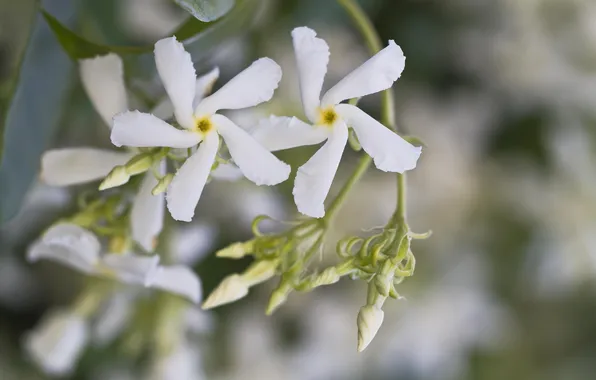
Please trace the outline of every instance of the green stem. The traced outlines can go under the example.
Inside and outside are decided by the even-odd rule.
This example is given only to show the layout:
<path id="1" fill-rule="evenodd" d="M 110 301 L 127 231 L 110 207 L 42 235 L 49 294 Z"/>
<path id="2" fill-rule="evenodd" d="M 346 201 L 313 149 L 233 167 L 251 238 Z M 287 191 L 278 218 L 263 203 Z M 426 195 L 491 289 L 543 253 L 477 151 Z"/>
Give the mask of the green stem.
<path id="1" fill-rule="evenodd" d="M 327 225 L 331 225 L 333 220 L 334 219 L 342 204 L 343 204 L 352 188 L 360 179 L 366 171 L 370 165 L 372 161 L 371 157 L 365 154 L 360 160 L 356 168 L 337 196 L 335 197 L 327 211 L 324 220 Z"/>
<path id="2" fill-rule="evenodd" d="M 406 182 L 406 178 L 405 174 L 397 173 L 397 198 L 396 217 L 400 219 L 400 222 L 405 222 L 406 218 L 406 193 L 407 189 Z"/>

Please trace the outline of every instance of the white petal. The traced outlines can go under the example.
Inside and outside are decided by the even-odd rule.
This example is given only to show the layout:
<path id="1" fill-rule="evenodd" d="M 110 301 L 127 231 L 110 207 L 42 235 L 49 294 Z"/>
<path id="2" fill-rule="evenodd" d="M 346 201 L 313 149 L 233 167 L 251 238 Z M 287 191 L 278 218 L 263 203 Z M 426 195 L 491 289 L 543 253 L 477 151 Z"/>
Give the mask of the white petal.
<path id="1" fill-rule="evenodd" d="M 124 329 L 132 316 L 133 308 L 133 302 L 127 294 L 119 293 L 110 298 L 106 304 L 96 317 L 92 333 L 94 342 L 100 345 L 105 345 L 111 343 Z"/>
<path id="2" fill-rule="evenodd" d="M 101 179 L 105 177 L 115 166 L 122 165 L 132 158 L 134 154 L 91 148 L 66 148 L 64 149 L 57 149 L 48 151 L 43 154 L 41 162 L 41 179 L 46 183 L 53 186 L 66 186 L 85 183 Z"/>
<path id="3" fill-rule="evenodd" d="M 329 128 L 311 125 L 306 123 L 295 117 L 280 117 L 272 115 L 266 119 L 261 119 L 257 127 L 252 130 L 252 137 L 256 140 L 269 151 L 277 151 L 301 146 L 318 144 L 327 139 L 330 133 Z"/>
<path id="4" fill-rule="evenodd" d="M 115 146 L 144 147 L 159 147 L 188 148 L 194 146 L 200 142 L 201 138 L 200 134 L 189 131 L 178 129 L 151 114 L 143 113 L 136 111 L 130 111 L 115 116 L 113 120 L 113 127 L 111 135 L 111 141 Z"/>
<path id="5" fill-rule="evenodd" d="M 32 331 L 27 334 L 24 341 L 25 348 L 35 362 L 47 374 L 54 376 L 66 375 L 72 371 L 86 344 L 88 339 L 88 327 L 86 321 L 81 317 L 73 313 L 66 311 L 56 311 L 44 317 L 40 324 Z"/>
<path id="6" fill-rule="evenodd" d="M 129 254 L 107 254 L 102 259 L 97 269 L 98 273 L 110 278 L 115 278 L 125 283 L 132 284 L 140 284 L 146 286 L 151 286 L 154 281 L 158 271 L 159 255 L 148 256 L 144 256 Z"/>
<path id="7" fill-rule="evenodd" d="M 192 345 L 184 340 L 180 342 L 175 347 L 168 355 L 162 356 L 152 362 L 149 375 L 145 377 L 148 380 L 201 380 L 207 378 L 202 368 L 201 357 L 196 345 Z"/>
<path id="8" fill-rule="evenodd" d="M 319 218 L 325 216 L 324 203 L 325 199 L 329 191 L 342 156 L 348 137 L 348 131 L 346 126 L 341 121 L 333 126 L 331 135 L 328 140 L 303 166 L 299 168 L 296 177 L 293 192 L 295 202 L 299 211 L 304 214 L 313 217 Z"/>
<path id="9" fill-rule="evenodd" d="M 115 54 L 111 53 L 106 55 L 93 58 L 80 60 L 80 73 L 83 86 L 95 109 L 103 119 L 108 126 L 111 126 L 112 117 L 117 114 L 126 111 L 128 108 L 127 96 L 125 88 L 124 79 L 123 66 L 121 58 Z"/>
<path id="10" fill-rule="evenodd" d="M 207 256 L 211 251 L 216 242 L 217 234 L 217 227 L 213 224 L 202 222 L 179 226 L 168 233 L 167 246 L 168 251 L 172 259 L 175 263 L 192 266 Z"/>
<path id="11" fill-rule="evenodd" d="M 213 330 L 215 322 L 213 316 L 209 313 L 205 311 L 198 307 L 189 307 L 185 313 L 185 317 L 184 318 L 187 329 L 191 332 L 197 334 L 203 334 Z"/>
<path id="12" fill-rule="evenodd" d="M 363 149 L 372 157 L 377 168 L 384 171 L 401 173 L 414 168 L 421 153 L 421 148 L 414 146 L 395 133 L 384 126 L 376 120 L 357 107 L 346 104 L 336 106 L 336 110 L 349 126 L 353 128 Z"/>
<path id="13" fill-rule="evenodd" d="M 216 67 L 206 74 L 198 78 L 195 85 L 195 97 L 193 103 L 193 109 L 197 107 L 200 101 L 211 92 L 214 84 L 219 77 L 220 72 L 218 67 Z"/>
<path id="14" fill-rule="evenodd" d="M 324 95 L 322 99 L 322 106 L 335 105 L 346 99 L 354 98 L 376 93 L 391 87 L 395 81 L 399 78 L 405 67 L 405 57 L 400 47 L 391 39 L 388 46 L 376 54 L 341 80 Z"/>
<path id="15" fill-rule="evenodd" d="M 164 266 L 160 267 L 153 282 L 152 287 L 156 288 L 179 295 L 188 299 L 195 303 L 199 303 L 202 297 L 202 288 L 198 277 L 194 271 L 186 266 L 178 265 L 180 266 Z"/>
<path id="16" fill-rule="evenodd" d="M 195 91 L 196 75 L 190 54 L 186 52 L 183 45 L 173 37 L 169 38 L 165 38 L 156 42 L 154 51 L 157 70 L 167 93 L 173 105 L 176 119 L 181 126 L 190 129 L 194 127 L 193 108 L 193 102 L 195 95 Z"/>
<path id="17" fill-rule="evenodd" d="M 206 74 L 197 79 L 195 85 L 195 95 L 193 103 L 193 110 L 197 105 L 208 93 L 210 93 L 215 82 L 219 76 L 219 69 L 216 67 Z M 166 96 L 154 107 L 151 113 L 162 120 L 168 120 L 173 116 L 174 110 L 171 100 Z"/>
<path id="18" fill-rule="evenodd" d="M 33 262 L 43 259 L 53 260 L 76 269 L 85 273 L 92 273 L 99 259 L 99 255 L 101 247 L 99 241 L 95 235 L 89 231 L 79 226 L 72 224 L 62 223 L 52 227 L 28 250 L 27 257 L 29 261 Z"/>
<path id="19" fill-rule="evenodd" d="M 232 164 L 228 163 L 223 163 L 218 165 L 216 169 L 211 172 L 211 178 L 221 181 L 225 181 L 234 182 L 244 177 L 240 169 L 236 166 Z"/>
<path id="20" fill-rule="evenodd" d="M 211 115 L 221 109 L 239 109 L 251 107 L 270 100 L 281 79 L 282 73 L 281 69 L 276 62 L 268 58 L 262 58 L 252 63 L 247 69 L 245 69 L 233 78 L 226 84 L 212 95 L 205 98 L 199 103 L 195 110 L 195 116 L 206 116 Z"/>
<path id="21" fill-rule="evenodd" d="M 251 181 L 258 185 L 274 185 L 284 181 L 288 178 L 291 170 L 290 166 L 281 161 L 257 142 L 243 129 L 235 125 L 232 121 L 225 117 L 220 115 L 213 115 L 212 120 L 218 131 L 223 138 L 227 146 L 231 156 L 235 163 L 246 177 Z"/>
<path id="22" fill-rule="evenodd" d="M 130 219 L 131 223 L 131 230 L 133 239 L 141 245 L 144 250 L 151 252 L 155 249 L 156 239 L 163 227 L 165 203 L 165 197 L 163 193 L 153 196 L 151 192 L 158 182 L 153 173 L 149 170 L 145 175 L 133 202 Z M 159 166 L 158 172 L 163 176 L 166 171 L 166 163 L 163 159 Z"/>
<path id="23" fill-rule="evenodd" d="M 301 95 L 303 106 L 305 113 L 311 122 L 315 123 L 317 110 L 320 104 L 319 99 L 325 76 L 329 59 L 329 48 L 326 42 L 322 39 L 316 37 L 316 32 L 309 28 L 305 27 L 299 27 L 292 30 L 292 36 L 299 78 Z"/>
<path id="24" fill-rule="evenodd" d="M 217 133 L 210 133 L 206 137 L 197 150 L 183 165 L 177 172 L 168 189 L 166 198 L 168 209 L 175 220 L 184 221 L 191 221 L 212 167 L 219 147 L 219 139 Z"/>

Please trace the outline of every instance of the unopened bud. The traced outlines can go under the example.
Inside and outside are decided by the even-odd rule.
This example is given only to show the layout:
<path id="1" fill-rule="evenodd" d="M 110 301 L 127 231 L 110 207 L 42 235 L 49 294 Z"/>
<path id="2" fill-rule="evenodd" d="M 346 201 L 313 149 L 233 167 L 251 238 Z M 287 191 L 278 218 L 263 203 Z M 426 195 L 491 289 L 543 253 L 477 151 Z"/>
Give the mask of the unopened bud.
<path id="1" fill-rule="evenodd" d="M 99 188 L 100 191 L 120 186 L 128 182 L 130 178 L 130 176 L 127 172 L 126 168 L 123 166 L 115 166 L 110 172 L 100 185 Z"/>
<path id="2" fill-rule="evenodd" d="M 230 303 L 245 297 L 248 293 L 249 288 L 238 274 L 233 274 L 226 277 L 209 296 L 202 306 L 203 309 L 210 309 L 225 304 Z"/>
<path id="3" fill-rule="evenodd" d="M 159 180 L 158 184 L 152 189 L 152 195 L 157 195 L 162 193 L 166 191 L 174 177 L 174 174 L 170 173 L 167 173 L 163 178 Z"/>
<path id="4" fill-rule="evenodd" d="M 321 286 L 333 284 L 339 281 L 340 277 L 339 273 L 335 267 L 329 267 L 324 270 L 320 275 L 316 277 L 314 286 L 316 287 Z"/>
<path id="5" fill-rule="evenodd" d="M 241 276 L 247 286 L 250 287 L 263 282 L 267 281 L 275 275 L 278 264 L 278 260 L 262 260 L 254 263 L 250 266 L 247 269 Z"/>
<path id="6" fill-rule="evenodd" d="M 153 159 L 152 154 L 148 153 L 142 153 L 135 156 L 126 163 L 125 166 L 127 173 L 132 176 L 145 172 L 150 169 L 153 163 Z"/>
<path id="7" fill-rule="evenodd" d="M 282 280 L 279 286 L 273 292 L 271 296 L 266 310 L 266 315 L 270 315 L 280 306 L 287 300 L 288 296 L 292 289 L 292 288 L 288 282 Z"/>
<path id="8" fill-rule="evenodd" d="M 357 316 L 358 338 L 358 347 L 357 345 L 358 352 L 362 352 L 370 343 L 376 335 L 384 319 L 384 312 L 376 306 L 372 305 L 362 306 Z"/>
<path id="9" fill-rule="evenodd" d="M 222 258 L 239 259 L 251 253 L 253 248 L 253 244 L 251 240 L 247 242 L 240 242 L 232 244 L 227 247 L 216 252 L 216 256 Z"/>

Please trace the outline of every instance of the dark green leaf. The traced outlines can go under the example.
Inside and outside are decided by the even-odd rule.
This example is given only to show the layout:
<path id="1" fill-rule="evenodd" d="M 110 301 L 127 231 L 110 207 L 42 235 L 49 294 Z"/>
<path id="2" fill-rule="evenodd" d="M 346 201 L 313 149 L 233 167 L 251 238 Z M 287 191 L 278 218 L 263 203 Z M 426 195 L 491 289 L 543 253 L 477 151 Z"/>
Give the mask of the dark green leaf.
<path id="1" fill-rule="evenodd" d="M 234 0 L 174 0 L 174 2 L 184 9 L 197 19 L 204 22 L 208 22 L 216 20 L 228 13 L 234 7 Z"/>
<path id="2" fill-rule="evenodd" d="M 17 72 L 13 75 L 14 89 L 3 107 L 5 111 L 2 115 L 0 133 L 3 137 L 3 143 L 0 152 L 0 222 L 5 221 L 16 214 L 29 187 L 39 170 L 40 156 L 46 148 L 61 117 L 63 100 L 72 78 L 72 63 L 63 52 L 40 14 L 36 11 L 32 21 L 32 30 L 28 43 L 20 60 Z M 49 6 L 54 6 L 63 17 L 68 18 L 74 7 L 72 0 L 52 0 L 44 2 Z"/>

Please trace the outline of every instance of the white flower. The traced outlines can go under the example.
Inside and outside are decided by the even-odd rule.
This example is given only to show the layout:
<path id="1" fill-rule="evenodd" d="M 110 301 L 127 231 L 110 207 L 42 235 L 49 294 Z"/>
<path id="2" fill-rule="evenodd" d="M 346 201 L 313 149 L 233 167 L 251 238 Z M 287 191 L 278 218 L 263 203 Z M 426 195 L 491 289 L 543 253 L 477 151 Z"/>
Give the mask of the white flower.
<path id="1" fill-rule="evenodd" d="M 56 376 L 63 375 L 70 373 L 78 359 L 88 340 L 88 327 L 85 319 L 69 311 L 57 311 L 46 316 L 38 326 L 25 337 L 24 344 L 26 349 L 31 357 L 43 370 L 47 374 Z"/>
<path id="2" fill-rule="evenodd" d="M 178 380 L 182 379 L 189 380 L 201 380 L 206 378 L 202 367 L 200 351 L 189 342 L 185 341 L 176 346 L 174 350 L 168 355 L 158 358 L 152 365 L 148 379 L 153 380 Z"/>
<path id="3" fill-rule="evenodd" d="M 281 77 L 281 68 L 269 58 L 260 58 L 212 95 L 202 99 L 202 93 L 197 93 L 195 84 L 196 78 L 191 57 L 175 37 L 159 40 L 155 45 L 155 59 L 158 73 L 173 105 L 175 118 L 182 129 L 178 129 L 153 115 L 136 111 L 125 112 L 114 117 L 111 139 L 115 146 L 191 148 L 200 144 L 194 153 L 178 171 L 167 191 L 167 206 L 174 220 L 190 221 L 210 173 L 219 148 L 219 135 L 223 138 L 235 163 L 247 178 L 258 185 L 275 185 L 287 179 L 291 169 L 254 140 L 250 135 L 227 118 L 216 113 L 219 109 L 238 109 L 251 107 L 271 99 Z"/>
<path id="4" fill-rule="evenodd" d="M 200 281 L 197 276 L 189 267 L 181 265 L 171 266 L 159 266 L 159 255 L 143 256 L 131 254 L 101 254 L 101 244 L 95 235 L 82 227 L 72 224 L 62 223 L 52 227 L 28 251 L 28 260 L 34 262 L 43 259 L 53 260 L 87 274 L 115 279 L 128 284 L 135 284 L 159 289 L 179 295 L 196 303 L 200 302 L 202 293 Z"/>
<path id="5" fill-rule="evenodd" d="M 345 100 L 376 93 L 391 87 L 401 74 L 405 65 L 405 58 L 401 49 L 393 41 L 389 41 L 389 45 L 341 80 L 319 99 L 329 59 L 329 49 L 325 41 L 316 37 L 316 32 L 306 27 L 300 27 L 293 30 L 292 35 L 298 70 L 303 108 L 311 124 L 306 123 L 296 118 L 272 116 L 262 121 L 252 135 L 271 152 L 306 145 L 312 145 L 327 141 L 308 162 L 298 169 L 293 192 L 299 212 L 314 217 L 324 217 L 324 202 L 338 167 L 345 146 L 348 139 L 348 126 L 353 128 L 363 149 L 372 157 L 377 168 L 385 171 L 401 173 L 414 168 L 422 150 L 412 145 L 355 106 L 339 103 Z"/>

